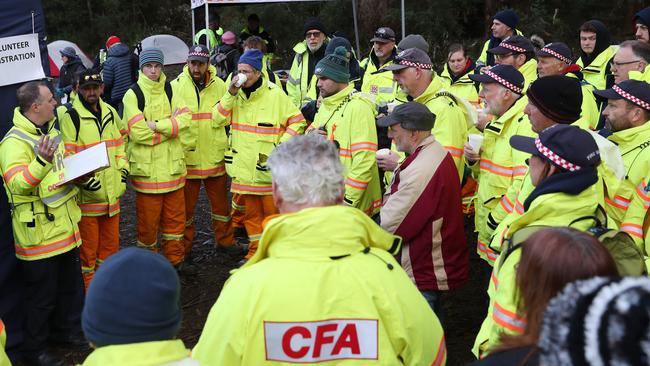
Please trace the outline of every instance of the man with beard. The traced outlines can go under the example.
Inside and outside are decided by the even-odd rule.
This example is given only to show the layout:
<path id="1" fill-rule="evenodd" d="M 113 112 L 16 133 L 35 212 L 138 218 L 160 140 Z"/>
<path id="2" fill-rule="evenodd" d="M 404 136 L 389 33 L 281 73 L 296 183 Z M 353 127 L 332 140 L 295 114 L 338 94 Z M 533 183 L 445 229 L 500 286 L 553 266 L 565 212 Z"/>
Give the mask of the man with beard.
<path id="1" fill-rule="evenodd" d="M 61 129 L 66 155 L 72 155 L 102 142 L 106 143 L 110 164 L 108 168 L 97 172 L 86 181 L 79 185 L 80 191 L 78 202 L 82 215 L 79 225 L 82 242 L 80 249 L 80 258 L 85 287 L 87 289 L 98 267 L 111 255 L 119 251 L 120 198 L 125 192 L 128 173 L 128 162 L 126 156 L 124 139 L 120 131 L 122 123 L 116 110 L 100 98 L 104 90 L 103 82 L 99 73 L 92 69 L 83 71 L 79 76 L 78 96 L 64 115 L 60 122 Z"/>
<path id="2" fill-rule="evenodd" d="M 384 104 L 392 102 L 395 98 L 396 93 L 398 89 L 392 77 L 392 73 L 384 68 L 391 65 L 396 55 L 396 49 L 395 44 L 396 38 L 395 33 L 391 28 L 385 27 L 381 27 L 375 32 L 374 36 L 371 40 L 373 47 L 368 57 L 362 61 L 360 66 L 365 70 L 362 84 L 361 91 L 365 93 L 369 93 L 376 96 L 376 104 Z"/>
<path id="3" fill-rule="evenodd" d="M 183 147 L 187 172 L 186 182 L 184 187 L 186 220 L 185 224 L 184 243 L 186 258 L 191 258 L 189 254 L 194 236 L 194 213 L 201 186 L 203 184 L 211 206 L 211 216 L 216 246 L 231 246 L 233 242 L 227 192 L 227 177 L 225 171 L 224 155 L 227 145 L 227 138 L 225 128 L 214 123 L 212 117 L 212 108 L 226 91 L 226 85 L 217 75 L 216 68 L 209 63 L 209 49 L 203 45 L 196 45 L 191 47 L 183 72 L 171 83 L 175 93 L 173 101 L 174 105 L 173 109 L 186 107 L 191 112 L 182 117 L 188 125 L 187 131 L 179 136 Z"/>
<path id="4" fill-rule="evenodd" d="M 495 66 L 495 60 L 494 56 L 486 51 L 497 46 L 501 43 L 501 41 L 509 37 L 518 34 L 522 34 L 516 28 L 519 21 L 518 15 L 512 9 L 505 9 L 500 11 L 494 16 L 491 28 L 491 36 L 485 43 L 477 62 L 477 67 L 479 70 L 483 67 L 488 66 Z"/>
<path id="5" fill-rule="evenodd" d="M 370 216 L 377 215 L 381 206 L 381 193 L 375 155 L 377 148 L 377 137 L 372 102 L 355 94 L 354 86 L 349 83 L 348 51 L 342 46 L 337 48 L 333 54 L 328 55 L 319 62 L 315 70 L 315 74 L 318 78 L 317 86 L 323 99 L 319 109 L 310 127 L 310 131 L 318 131 L 339 146 L 339 158 L 346 169 L 345 192 L 343 200 L 345 204 L 359 209 Z"/>
<path id="6" fill-rule="evenodd" d="M 649 31 L 650 21 L 650 7 L 647 7 L 636 13 L 634 18 L 635 26 L 635 38 L 640 41 L 642 41 L 646 43 L 650 43 L 650 35 Z"/>
<path id="7" fill-rule="evenodd" d="M 292 64 L 286 85 L 287 93 L 294 105 L 300 108 L 308 101 L 307 94 L 310 88 L 310 82 L 314 73 L 315 66 L 325 55 L 326 44 L 328 40 L 325 27 L 321 21 L 312 17 L 304 24 L 304 36 L 305 40 L 295 45 L 293 49 L 296 53 Z"/>

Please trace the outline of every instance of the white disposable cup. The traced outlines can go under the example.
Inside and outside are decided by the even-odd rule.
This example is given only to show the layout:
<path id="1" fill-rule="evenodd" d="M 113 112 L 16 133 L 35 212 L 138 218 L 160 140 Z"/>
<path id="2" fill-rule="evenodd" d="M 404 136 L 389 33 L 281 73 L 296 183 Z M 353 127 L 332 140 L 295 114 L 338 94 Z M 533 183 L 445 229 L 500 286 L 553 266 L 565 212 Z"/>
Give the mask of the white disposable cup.
<path id="1" fill-rule="evenodd" d="M 479 152 L 484 138 L 482 135 L 478 134 L 469 134 L 468 137 L 468 141 L 470 145 L 474 151 Z"/>
<path id="2" fill-rule="evenodd" d="M 385 157 L 390 155 L 391 151 L 390 149 L 384 148 L 377 151 L 376 152 L 376 156 L 379 157 Z"/>
<path id="3" fill-rule="evenodd" d="M 237 88 L 241 87 L 241 85 L 247 81 L 247 77 L 245 74 L 241 73 L 240 73 L 238 74 L 237 75 L 238 79 L 237 80 L 235 84 L 235 85 Z"/>

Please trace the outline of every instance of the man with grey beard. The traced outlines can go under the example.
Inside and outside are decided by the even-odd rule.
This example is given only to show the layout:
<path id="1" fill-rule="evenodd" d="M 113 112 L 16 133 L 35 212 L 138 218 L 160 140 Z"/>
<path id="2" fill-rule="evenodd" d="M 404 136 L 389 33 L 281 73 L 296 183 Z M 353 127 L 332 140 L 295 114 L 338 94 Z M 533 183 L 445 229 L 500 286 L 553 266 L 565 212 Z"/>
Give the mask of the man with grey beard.
<path id="1" fill-rule="evenodd" d="M 287 92 L 293 103 L 300 108 L 307 102 L 309 102 L 307 94 L 310 89 L 310 85 L 316 64 L 324 57 L 326 46 L 329 39 L 325 28 L 322 22 L 315 18 L 309 18 L 304 25 L 304 40 L 297 44 L 293 49 L 296 53 L 290 71 L 286 85 Z"/>

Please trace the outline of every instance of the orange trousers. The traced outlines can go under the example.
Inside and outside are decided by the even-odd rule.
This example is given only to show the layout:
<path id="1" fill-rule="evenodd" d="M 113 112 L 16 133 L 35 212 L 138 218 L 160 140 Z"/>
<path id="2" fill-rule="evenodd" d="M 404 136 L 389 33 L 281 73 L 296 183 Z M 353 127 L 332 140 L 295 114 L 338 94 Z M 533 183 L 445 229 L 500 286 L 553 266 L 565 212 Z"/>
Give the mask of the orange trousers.
<path id="1" fill-rule="evenodd" d="M 231 216 L 233 230 L 235 228 L 244 228 L 245 205 L 243 195 L 236 193 L 232 193 L 232 209 Z"/>
<path id="2" fill-rule="evenodd" d="M 185 202 L 183 189 L 178 189 L 171 192 L 156 194 L 152 194 L 136 192 L 136 204 L 138 231 L 137 246 L 158 252 L 158 248 L 157 241 L 159 228 L 161 232 L 161 253 L 170 261 L 172 265 L 176 265 L 184 261 L 185 257 L 185 250 L 183 241 L 185 225 Z"/>
<path id="3" fill-rule="evenodd" d="M 263 222 L 268 216 L 277 214 L 278 212 L 273 202 L 273 197 L 270 195 L 254 195 L 245 194 L 241 195 L 243 199 L 245 207 L 244 225 L 248 234 L 250 242 L 247 255 L 245 257 L 246 259 L 250 259 L 256 251 L 263 231 Z"/>
<path id="4" fill-rule="evenodd" d="M 215 236 L 215 244 L 226 247 L 233 245 L 233 234 L 229 212 L 229 207 L 227 193 L 227 175 L 217 177 L 212 177 L 204 179 L 187 179 L 184 189 L 186 224 L 185 222 L 184 240 L 185 254 L 187 255 L 191 250 L 195 232 L 193 223 L 196 205 L 199 195 L 201 184 L 203 182 L 211 207 L 211 213 L 212 225 Z"/>
<path id="5" fill-rule="evenodd" d="M 82 244 L 80 247 L 80 256 L 81 266 L 85 288 L 87 289 L 91 282 L 96 271 L 103 262 L 111 255 L 115 253 L 119 250 L 119 228 L 120 214 L 110 217 L 106 214 L 101 216 L 83 216 L 78 224 L 82 240 Z"/>

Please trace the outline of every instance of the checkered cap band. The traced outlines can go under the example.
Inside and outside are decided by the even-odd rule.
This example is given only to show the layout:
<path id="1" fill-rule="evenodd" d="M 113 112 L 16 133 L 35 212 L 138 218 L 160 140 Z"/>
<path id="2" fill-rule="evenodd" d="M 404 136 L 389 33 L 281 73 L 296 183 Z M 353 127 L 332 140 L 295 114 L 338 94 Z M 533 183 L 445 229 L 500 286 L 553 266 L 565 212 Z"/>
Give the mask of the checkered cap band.
<path id="1" fill-rule="evenodd" d="M 568 64 L 571 64 L 572 62 L 573 61 L 568 58 L 549 48 L 545 47 L 540 50 L 540 51 L 551 55 L 556 58 Z"/>
<path id="2" fill-rule="evenodd" d="M 535 139 L 535 144 L 539 152 L 543 154 L 546 157 L 557 165 L 572 172 L 577 171 L 581 169 L 581 167 L 567 161 L 558 155 L 542 144 L 541 140 L 538 138 Z"/>
<path id="3" fill-rule="evenodd" d="M 414 62 L 403 59 L 399 59 L 397 63 L 401 65 L 423 69 L 431 70 L 433 65 L 431 64 Z"/>
<path id="4" fill-rule="evenodd" d="M 487 69 L 484 73 L 492 78 L 502 85 L 510 89 L 516 93 L 518 94 L 522 94 L 522 88 L 516 86 L 505 79 L 501 77 L 495 73 Z"/>
<path id="5" fill-rule="evenodd" d="M 203 52 L 199 50 L 194 50 L 187 55 L 191 56 L 195 56 L 208 58 L 210 57 L 209 53 Z M 198 47 L 196 48 L 198 49 Z"/>
<path id="6" fill-rule="evenodd" d="M 519 53 L 525 53 L 526 51 L 525 49 L 511 44 L 506 43 L 506 41 L 502 41 L 499 45 L 499 47 L 501 47 L 506 48 Z"/>
<path id="7" fill-rule="evenodd" d="M 624 98 L 633 103 L 647 110 L 650 110 L 650 103 L 648 103 L 644 101 L 625 91 L 615 84 L 612 88 L 613 90 Z"/>

